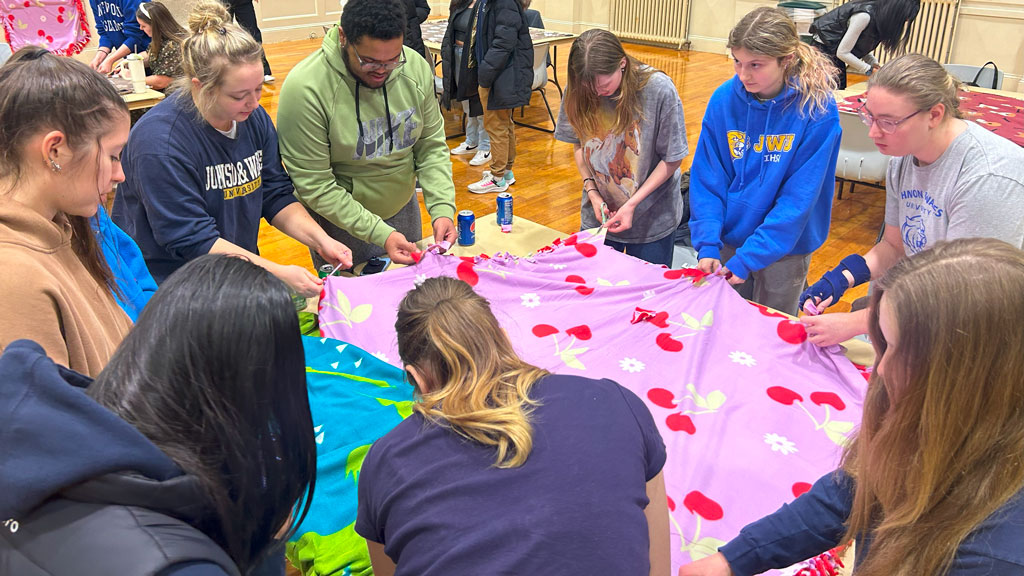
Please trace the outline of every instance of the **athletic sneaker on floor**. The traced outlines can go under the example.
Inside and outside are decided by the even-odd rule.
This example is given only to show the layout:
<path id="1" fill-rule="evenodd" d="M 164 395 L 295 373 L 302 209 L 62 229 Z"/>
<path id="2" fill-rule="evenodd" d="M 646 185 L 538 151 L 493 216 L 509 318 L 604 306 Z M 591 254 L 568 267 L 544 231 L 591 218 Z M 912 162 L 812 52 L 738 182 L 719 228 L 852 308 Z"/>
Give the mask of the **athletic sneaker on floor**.
<path id="1" fill-rule="evenodd" d="M 474 156 L 468 163 L 472 166 L 480 166 L 485 164 L 490 161 L 491 155 L 489 150 L 478 150 Z"/>
<path id="2" fill-rule="evenodd" d="M 455 148 L 450 150 L 450 155 L 464 155 L 473 154 L 479 146 L 468 146 L 466 142 L 462 142 L 460 145 Z"/>
<path id="3" fill-rule="evenodd" d="M 476 194 L 497 193 L 507 191 L 509 184 L 504 178 L 496 179 L 493 178 L 490 171 L 485 170 L 482 174 L 482 179 L 468 186 L 469 191 Z"/>
<path id="4" fill-rule="evenodd" d="M 275 76 L 269 74 L 264 76 L 263 82 L 269 84 L 274 83 L 276 80 Z"/>

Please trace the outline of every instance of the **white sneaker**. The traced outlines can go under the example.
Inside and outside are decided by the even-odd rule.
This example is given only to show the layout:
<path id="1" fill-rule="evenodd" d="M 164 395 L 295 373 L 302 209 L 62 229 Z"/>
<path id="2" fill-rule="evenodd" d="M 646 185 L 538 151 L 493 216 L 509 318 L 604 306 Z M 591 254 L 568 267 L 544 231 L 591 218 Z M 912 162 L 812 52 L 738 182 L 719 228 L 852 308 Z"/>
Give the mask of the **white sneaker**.
<path id="1" fill-rule="evenodd" d="M 265 75 L 263 79 L 263 83 L 265 83 L 270 84 L 275 82 L 276 80 L 275 76 L 271 75 Z"/>
<path id="2" fill-rule="evenodd" d="M 508 186 L 504 179 L 496 180 L 492 177 L 491 172 L 485 170 L 482 175 L 482 179 L 468 186 L 469 191 L 476 194 L 494 193 L 498 193 L 506 191 Z"/>
<path id="3" fill-rule="evenodd" d="M 489 161 L 491 156 L 490 151 L 478 150 L 474 156 L 468 163 L 472 166 L 479 166 L 485 164 Z"/>
<path id="4" fill-rule="evenodd" d="M 510 170 L 504 174 L 504 181 L 507 186 L 513 185 L 516 181 L 513 172 Z"/>
<path id="5" fill-rule="evenodd" d="M 478 146 L 468 146 L 466 142 L 462 142 L 460 145 L 455 148 L 450 150 L 450 155 L 465 155 L 472 154 L 474 150 L 476 150 Z"/>

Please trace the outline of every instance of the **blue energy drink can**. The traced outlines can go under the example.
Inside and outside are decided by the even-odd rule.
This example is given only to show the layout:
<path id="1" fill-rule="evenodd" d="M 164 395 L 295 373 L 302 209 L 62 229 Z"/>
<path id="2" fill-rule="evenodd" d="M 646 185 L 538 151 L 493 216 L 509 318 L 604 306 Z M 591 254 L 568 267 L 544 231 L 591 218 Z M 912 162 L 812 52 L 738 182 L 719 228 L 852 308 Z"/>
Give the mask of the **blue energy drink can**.
<path id="1" fill-rule="evenodd" d="M 465 246 L 470 246 L 475 244 L 475 216 L 473 212 L 469 210 L 463 210 L 458 213 L 457 219 L 458 237 L 458 244 Z"/>
<path id="2" fill-rule="evenodd" d="M 497 223 L 503 233 L 510 233 L 512 228 L 513 216 L 513 198 L 511 194 L 507 192 L 503 192 L 497 195 Z"/>

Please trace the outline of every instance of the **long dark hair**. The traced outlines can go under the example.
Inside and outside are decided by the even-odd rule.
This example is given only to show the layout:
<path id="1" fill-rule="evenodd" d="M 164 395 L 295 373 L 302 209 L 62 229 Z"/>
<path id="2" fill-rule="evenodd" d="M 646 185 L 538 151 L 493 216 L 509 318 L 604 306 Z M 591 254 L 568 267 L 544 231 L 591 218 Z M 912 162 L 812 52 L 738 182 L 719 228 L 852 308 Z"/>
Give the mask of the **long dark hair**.
<path id="1" fill-rule="evenodd" d="M 152 28 L 152 40 L 149 47 L 150 60 L 158 58 L 163 43 L 168 39 L 176 41 L 180 45 L 188 35 L 186 31 L 176 20 L 167 8 L 159 1 L 141 3 L 136 13 L 136 18 L 149 24 Z"/>
<path id="2" fill-rule="evenodd" d="M 94 145 L 96 152 L 91 158 L 98 164 L 101 140 L 115 123 L 128 115 L 127 105 L 110 82 L 85 64 L 71 58 L 57 56 L 40 47 L 26 46 L 18 51 L 0 70 L 0 173 L 10 178 L 10 187 L 0 193 L 9 193 L 19 185 L 25 160 L 20 156 L 29 138 L 53 130 L 63 132 L 72 151 L 83 151 Z M 72 226 L 72 248 L 90 274 L 101 286 L 116 291 L 117 287 L 98 241 L 85 216 L 66 215 Z M 88 155 L 76 153 L 76 159 L 62 167 L 62 172 L 73 178 L 77 169 L 88 159 Z"/>
<path id="3" fill-rule="evenodd" d="M 203 486 L 212 511 L 197 527 L 224 548 L 243 574 L 260 562 L 275 543 L 275 534 L 284 527 L 288 539 L 307 513 L 315 482 L 316 451 L 305 377 L 305 365 L 298 323 L 287 287 L 264 269 L 236 256 L 206 255 L 186 264 L 165 282 L 146 307 L 133 328 L 89 390 L 91 396 L 138 429 L 187 473 L 196 477 Z"/>
<path id="4" fill-rule="evenodd" d="M 912 34 L 913 24 L 920 10 L 920 0 L 884 0 L 880 1 L 868 0 L 874 2 L 872 18 L 879 32 L 880 44 L 890 52 L 901 52 L 905 50 Z"/>

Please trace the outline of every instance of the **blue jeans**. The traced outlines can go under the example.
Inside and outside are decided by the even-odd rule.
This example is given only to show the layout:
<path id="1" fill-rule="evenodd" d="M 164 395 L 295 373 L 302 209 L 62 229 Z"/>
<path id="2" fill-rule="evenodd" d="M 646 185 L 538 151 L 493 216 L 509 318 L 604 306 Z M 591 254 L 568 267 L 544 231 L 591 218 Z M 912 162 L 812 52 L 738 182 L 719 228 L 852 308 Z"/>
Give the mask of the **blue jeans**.
<path id="1" fill-rule="evenodd" d="M 486 151 L 490 151 L 490 138 L 484 127 L 483 116 L 470 117 L 470 105 L 468 100 L 461 101 L 462 108 L 466 117 L 466 143 L 468 147 L 474 147 L 479 146 L 479 150 Z M 462 60 L 463 46 L 455 46 L 455 60 L 454 65 L 456 76 L 456 85 L 461 81 L 463 74 L 460 64 Z"/>
<path id="2" fill-rule="evenodd" d="M 656 265 L 662 264 L 671 267 L 674 251 L 674 234 L 670 233 L 662 239 L 646 243 L 640 243 L 632 244 L 619 242 L 605 238 L 605 244 L 612 247 L 616 250 Z"/>

